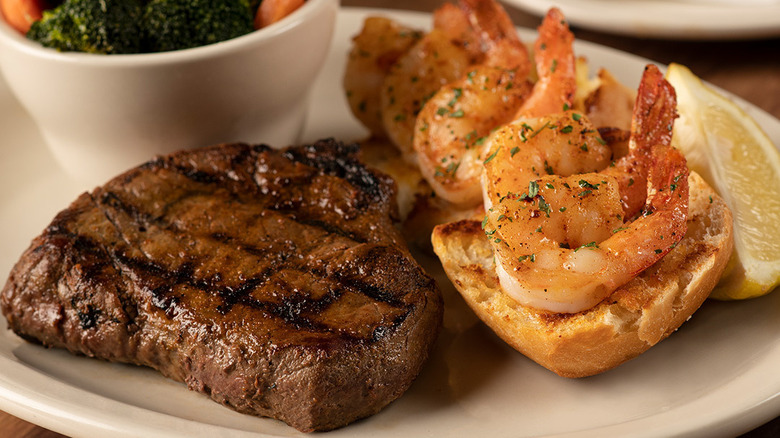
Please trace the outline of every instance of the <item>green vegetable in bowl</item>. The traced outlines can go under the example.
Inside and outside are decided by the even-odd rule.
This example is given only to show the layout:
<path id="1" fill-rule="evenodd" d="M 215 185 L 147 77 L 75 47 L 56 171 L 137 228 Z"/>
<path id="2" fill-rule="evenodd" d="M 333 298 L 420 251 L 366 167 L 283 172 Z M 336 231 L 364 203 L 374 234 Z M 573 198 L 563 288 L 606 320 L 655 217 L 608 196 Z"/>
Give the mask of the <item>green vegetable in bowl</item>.
<path id="1" fill-rule="evenodd" d="M 137 0 L 107 1 L 103 0 L 68 0 L 55 9 L 44 11 L 41 20 L 34 22 L 27 34 L 28 38 L 39 42 L 43 45 L 63 51 L 73 51 L 114 54 L 127 53 L 138 53 L 141 49 L 141 18 L 143 10 L 142 2 Z"/>
<path id="2" fill-rule="evenodd" d="M 53 9 L 44 10 L 42 18 L 34 22 L 27 33 L 27 37 L 40 43 L 44 46 L 63 51 L 72 51 L 108 54 L 122 54 L 170 51 L 202 46 L 230 39 L 252 32 L 254 28 L 254 16 L 261 0 L 66 0 Z"/>
<path id="3" fill-rule="evenodd" d="M 143 18 L 145 31 L 145 41 L 147 50 L 151 52 L 169 51 L 201 46 L 227 40 L 254 31 L 252 7 L 249 0 L 220 1 L 212 0 L 151 0 L 146 6 Z"/>

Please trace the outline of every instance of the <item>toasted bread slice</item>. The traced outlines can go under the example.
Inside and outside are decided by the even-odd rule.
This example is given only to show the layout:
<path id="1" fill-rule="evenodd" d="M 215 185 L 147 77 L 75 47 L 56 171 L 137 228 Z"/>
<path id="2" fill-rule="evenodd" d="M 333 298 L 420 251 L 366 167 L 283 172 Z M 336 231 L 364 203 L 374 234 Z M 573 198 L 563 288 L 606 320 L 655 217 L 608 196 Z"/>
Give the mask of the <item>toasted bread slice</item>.
<path id="1" fill-rule="evenodd" d="M 731 212 L 724 202 L 700 176 L 692 172 L 689 178 L 690 190 L 688 231 L 679 244 L 661 260 L 615 291 L 608 298 L 589 310 L 572 314 L 555 313 L 522 306 L 502 291 L 495 270 L 493 251 L 478 220 L 464 220 L 437 226 L 432 235 L 433 246 L 448 276 L 473 311 L 507 343 L 536 362 L 562 376 L 581 377 L 602 373 L 637 356 L 668 336 L 685 322 L 707 298 L 723 271 L 733 248 Z"/>

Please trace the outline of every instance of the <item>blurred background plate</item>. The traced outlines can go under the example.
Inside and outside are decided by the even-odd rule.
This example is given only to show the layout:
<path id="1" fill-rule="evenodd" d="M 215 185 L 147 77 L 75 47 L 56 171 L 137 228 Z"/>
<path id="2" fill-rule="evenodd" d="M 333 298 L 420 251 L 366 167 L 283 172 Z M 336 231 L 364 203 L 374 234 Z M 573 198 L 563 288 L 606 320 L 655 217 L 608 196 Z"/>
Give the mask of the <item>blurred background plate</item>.
<path id="1" fill-rule="evenodd" d="M 575 0 L 503 0 L 504 2 L 540 16 L 544 15 L 550 7 L 556 6 L 563 9 L 567 18 L 572 25 L 599 31 L 641 37 L 695 40 L 723 40 L 765 38 L 780 36 L 780 1 L 776 0 Z"/>

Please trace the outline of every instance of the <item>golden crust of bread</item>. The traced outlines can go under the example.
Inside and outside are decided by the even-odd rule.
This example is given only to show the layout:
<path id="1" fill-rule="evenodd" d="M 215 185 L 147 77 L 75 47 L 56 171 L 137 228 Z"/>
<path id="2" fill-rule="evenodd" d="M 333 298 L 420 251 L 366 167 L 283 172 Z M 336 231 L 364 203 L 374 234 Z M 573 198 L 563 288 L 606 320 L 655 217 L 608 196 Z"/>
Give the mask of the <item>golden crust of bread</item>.
<path id="1" fill-rule="evenodd" d="M 691 171 L 688 230 L 684 238 L 661 260 L 618 289 L 609 297 L 589 310 L 573 314 L 553 313 L 520 305 L 501 290 L 495 271 L 493 252 L 478 220 L 463 220 L 437 226 L 432 235 L 433 247 L 450 279 L 473 311 L 508 344 L 541 365 L 564 377 L 582 377 L 601 373 L 637 356 L 668 336 L 685 322 L 707 298 L 723 271 L 733 249 L 732 214 L 722 199 L 696 174 Z"/>

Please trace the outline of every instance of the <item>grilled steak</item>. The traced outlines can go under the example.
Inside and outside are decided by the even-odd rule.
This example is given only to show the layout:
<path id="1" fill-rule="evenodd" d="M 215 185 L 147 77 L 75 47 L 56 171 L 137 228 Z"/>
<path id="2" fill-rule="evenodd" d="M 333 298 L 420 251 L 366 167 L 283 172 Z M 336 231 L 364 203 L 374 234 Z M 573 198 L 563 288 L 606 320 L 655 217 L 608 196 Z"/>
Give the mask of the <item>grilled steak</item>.
<path id="1" fill-rule="evenodd" d="M 435 283 L 411 257 L 393 223 L 396 214 L 395 187 L 390 178 L 368 169 L 357 160 L 358 147 L 326 140 L 310 145 L 277 151 L 264 146 L 228 144 L 161 157 L 123 174 L 73 202 L 32 243 L 11 272 L 0 301 L 10 328 L 25 339 L 92 357 L 147 366 L 241 412 L 277 418 L 302 431 L 330 430 L 377 412 L 407 390 L 426 360 L 441 324 L 442 300 Z"/>

